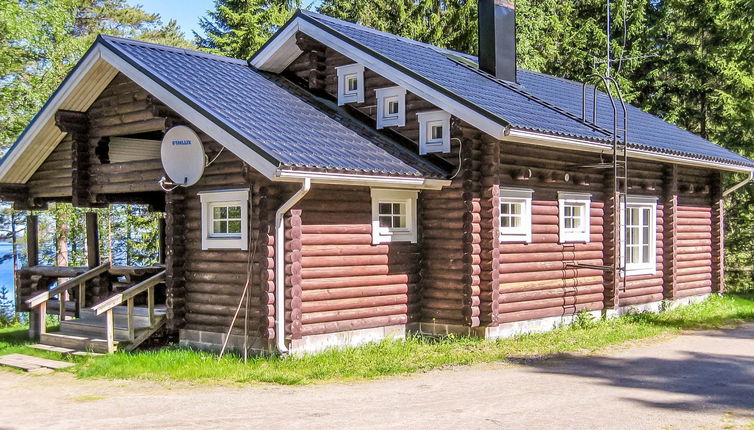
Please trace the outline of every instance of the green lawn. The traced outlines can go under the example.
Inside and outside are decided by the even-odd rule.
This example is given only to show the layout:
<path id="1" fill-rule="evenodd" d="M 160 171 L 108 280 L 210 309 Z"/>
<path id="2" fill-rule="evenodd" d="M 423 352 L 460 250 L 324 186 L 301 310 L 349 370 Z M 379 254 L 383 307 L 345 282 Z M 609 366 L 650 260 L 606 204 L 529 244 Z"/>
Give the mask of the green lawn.
<path id="1" fill-rule="evenodd" d="M 658 314 L 644 314 L 630 315 L 615 319 L 593 321 L 582 317 L 573 325 L 542 334 L 528 335 L 496 341 L 489 341 L 460 337 L 433 339 L 415 336 L 399 341 L 386 341 L 357 348 L 330 351 L 317 355 L 298 358 L 284 357 L 259 357 L 244 363 L 234 356 L 225 356 L 219 362 L 215 355 L 176 348 L 170 348 L 149 352 L 119 353 L 109 356 L 93 358 L 69 358 L 78 364 L 68 370 L 83 378 L 104 378 L 190 381 L 224 383 L 264 382 L 282 384 L 304 384 L 321 381 L 364 380 L 383 376 L 421 372 L 445 366 L 539 358 L 566 353 L 589 353 L 614 345 L 671 334 L 676 334 L 684 330 L 712 329 L 733 326 L 742 322 L 754 320 L 754 294 L 713 297 L 703 303 Z M 52 358 L 60 358 L 58 354 L 40 352 L 24 346 L 28 341 L 25 327 L 0 329 L 0 355 L 15 352 L 29 353 Z"/>

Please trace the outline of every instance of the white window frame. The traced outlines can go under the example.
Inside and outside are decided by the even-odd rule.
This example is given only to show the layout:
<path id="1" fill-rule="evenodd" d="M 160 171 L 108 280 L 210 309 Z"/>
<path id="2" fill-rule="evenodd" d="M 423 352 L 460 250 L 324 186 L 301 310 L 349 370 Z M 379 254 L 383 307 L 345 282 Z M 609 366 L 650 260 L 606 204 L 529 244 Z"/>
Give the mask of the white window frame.
<path id="1" fill-rule="evenodd" d="M 591 226 L 591 218 L 590 214 L 591 208 L 591 194 L 564 192 L 558 192 L 559 214 L 559 243 L 586 243 L 590 242 Z M 581 229 L 577 230 L 571 229 L 566 229 L 565 224 L 565 206 L 582 206 L 581 221 Z"/>
<path id="2" fill-rule="evenodd" d="M 338 80 L 338 105 L 342 106 L 348 103 L 364 103 L 364 71 L 365 69 L 363 65 L 357 64 L 351 64 L 343 66 L 336 67 L 336 71 Z M 353 91 L 346 90 L 347 78 L 351 76 L 355 76 L 357 81 L 357 89 Z"/>
<path id="3" fill-rule="evenodd" d="M 657 269 L 657 204 L 658 198 L 651 196 L 627 196 L 625 205 L 621 207 L 621 224 L 620 229 L 621 245 L 621 261 L 624 268 L 624 276 L 652 275 L 656 273 Z M 650 231 L 648 263 L 637 263 L 627 264 L 624 244 L 626 240 L 626 228 L 624 227 L 626 222 L 626 208 L 632 208 L 639 209 L 639 214 L 643 213 L 642 209 L 650 209 L 649 227 Z M 640 243 L 640 248 L 646 244 Z"/>
<path id="4" fill-rule="evenodd" d="M 201 220 L 202 250 L 217 249 L 233 249 L 248 250 L 248 221 L 249 199 L 249 188 L 244 189 L 240 189 L 208 191 L 198 193 L 200 198 L 201 206 Z M 241 210 L 241 232 L 239 235 L 233 234 L 212 234 L 213 228 L 212 207 L 221 205 L 234 206 L 240 206 Z"/>
<path id="5" fill-rule="evenodd" d="M 513 188 L 500 188 L 500 202 L 501 208 L 499 220 L 499 238 L 500 242 L 514 242 L 531 243 L 532 237 L 532 222 L 531 215 L 533 190 L 529 189 Z M 502 205 L 506 203 L 522 205 L 521 218 L 521 226 L 517 227 L 502 227 L 502 220 L 503 218 Z"/>
<path id="6" fill-rule="evenodd" d="M 376 123 L 377 129 L 382 129 L 386 127 L 401 127 L 405 126 L 406 89 L 399 86 L 375 89 L 377 104 L 377 108 Z M 394 115 L 389 115 L 386 111 L 387 107 L 386 100 L 390 98 L 396 98 L 398 105 L 398 112 Z"/>
<path id="7" fill-rule="evenodd" d="M 371 189 L 372 209 L 372 243 L 377 244 L 404 241 L 417 242 L 417 207 L 418 191 L 414 190 Z M 406 228 L 400 229 L 396 229 L 380 227 L 379 216 L 379 203 L 400 203 L 405 204 L 406 210 Z"/>
<path id="8" fill-rule="evenodd" d="M 419 112 L 417 114 L 419 125 L 419 146 L 420 154 L 423 155 L 430 153 L 450 153 L 450 117 L 450 113 L 440 110 L 437 111 Z M 439 123 L 443 128 L 443 134 L 442 139 L 434 140 L 430 140 L 430 127 Z"/>

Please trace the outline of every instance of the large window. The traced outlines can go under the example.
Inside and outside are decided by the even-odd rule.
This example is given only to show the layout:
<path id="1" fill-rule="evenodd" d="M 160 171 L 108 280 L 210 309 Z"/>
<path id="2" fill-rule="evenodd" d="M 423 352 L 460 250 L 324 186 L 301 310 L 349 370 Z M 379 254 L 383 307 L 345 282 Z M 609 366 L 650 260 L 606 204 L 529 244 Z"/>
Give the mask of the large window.
<path id="1" fill-rule="evenodd" d="M 406 90 L 399 86 L 396 87 L 382 88 L 375 90 L 377 103 L 377 119 L 376 124 L 378 129 L 394 126 L 405 126 L 405 106 Z"/>
<path id="2" fill-rule="evenodd" d="M 405 190 L 371 189 L 372 203 L 372 232 L 374 244 L 399 241 L 417 242 L 417 230 L 416 203 L 418 192 Z"/>
<path id="3" fill-rule="evenodd" d="M 589 194 L 558 192 L 559 204 L 559 240 L 561 243 L 574 242 L 583 242 L 585 243 L 590 241 L 590 213 L 591 197 Z"/>
<path id="4" fill-rule="evenodd" d="M 226 190 L 199 193 L 201 202 L 202 220 L 202 249 L 235 249 L 248 250 L 248 189 Z"/>
<path id="5" fill-rule="evenodd" d="M 656 198 L 636 197 L 628 196 L 623 216 L 625 225 L 622 235 L 625 242 L 625 252 L 623 258 L 626 275 L 654 274 L 656 270 Z"/>
<path id="6" fill-rule="evenodd" d="M 364 66 L 357 64 L 351 64 L 342 66 L 336 68 L 338 80 L 338 105 L 341 106 L 348 103 L 364 103 Z"/>
<path id="7" fill-rule="evenodd" d="M 500 242 L 531 242 L 531 204 L 533 191 L 528 189 L 523 189 L 501 188 L 500 193 Z"/>

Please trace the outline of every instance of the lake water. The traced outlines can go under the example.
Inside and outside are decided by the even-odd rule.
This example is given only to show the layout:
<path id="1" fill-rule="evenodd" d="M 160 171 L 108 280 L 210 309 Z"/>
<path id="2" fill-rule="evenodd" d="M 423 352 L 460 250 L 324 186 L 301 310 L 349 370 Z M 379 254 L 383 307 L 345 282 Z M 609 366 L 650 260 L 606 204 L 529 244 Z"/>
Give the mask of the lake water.
<path id="1" fill-rule="evenodd" d="M 13 298 L 14 284 L 13 263 L 13 259 L 9 257 L 9 259 L 0 263 L 0 291 L 3 288 L 7 288 L 9 292 L 9 296 Z M 12 245 L 8 243 L 0 243 L 0 258 L 12 255 Z"/>

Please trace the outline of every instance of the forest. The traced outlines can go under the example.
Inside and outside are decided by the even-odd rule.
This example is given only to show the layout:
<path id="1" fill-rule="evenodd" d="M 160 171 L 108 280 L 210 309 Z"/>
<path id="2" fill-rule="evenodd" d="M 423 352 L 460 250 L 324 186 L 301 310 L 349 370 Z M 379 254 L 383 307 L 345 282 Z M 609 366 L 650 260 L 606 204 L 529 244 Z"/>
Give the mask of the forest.
<path id="1" fill-rule="evenodd" d="M 718 0 L 710 2 L 687 0 L 611 0 L 610 42 L 614 60 L 608 64 L 605 53 L 608 37 L 606 0 L 516 0 L 519 67 L 577 80 L 608 67 L 618 78 L 630 102 L 688 130 L 749 157 L 754 157 L 754 17 L 754 3 L 749 0 Z M 313 7 L 299 0 L 215 0 L 213 8 L 198 20 L 204 34 L 185 35 L 174 21 L 163 22 L 161 17 L 123 0 L 54 0 L 36 1 L 0 0 L 0 147 L 4 153 L 99 34 L 107 34 L 196 49 L 247 59 L 300 7 Z M 464 52 L 475 53 L 477 42 L 476 0 L 324 0 L 315 8 L 319 12 L 410 38 Z M 162 215 L 134 205 L 115 205 L 94 211 L 99 212 L 101 251 L 116 264 L 152 264 L 157 258 L 157 222 Z M 85 261 L 84 211 L 91 211 L 56 203 L 40 213 L 42 264 L 83 265 Z M 728 267 L 752 267 L 754 255 L 754 186 L 735 193 L 727 202 L 726 245 Z M 0 242 L 23 243 L 25 213 L 4 205 L 0 211 Z M 14 247 L 14 253 L 2 259 L 18 258 L 18 264 L 23 264 L 23 249 Z M 729 175 L 730 184 L 743 178 Z"/>

